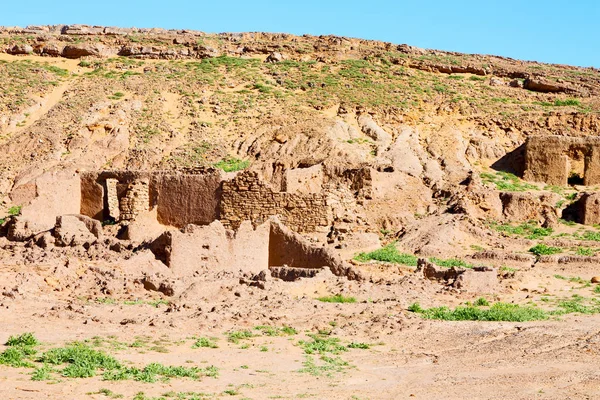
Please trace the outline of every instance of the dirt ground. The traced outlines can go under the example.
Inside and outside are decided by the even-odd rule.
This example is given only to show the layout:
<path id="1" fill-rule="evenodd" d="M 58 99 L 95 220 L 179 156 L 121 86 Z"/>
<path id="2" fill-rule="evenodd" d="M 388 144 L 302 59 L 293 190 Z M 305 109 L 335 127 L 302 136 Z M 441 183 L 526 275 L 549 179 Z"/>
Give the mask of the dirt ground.
<path id="1" fill-rule="evenodd" d="M 131 284 L 129 293 L 101 297 L 85 296 L 67 287 L 59 291 L 22 284 L 20 293 L 3 298 L 0 311 L 3 329 L 0 338 L 3 344 L 11 336 L 32 331 L 40 341 L 39 352 L 75 341 L 87 341 L 88 345 L 138 367 L 154 362 L 175 366 L 217 367 L 219 376 L 195 379 L 177 377 L 152 383 L 102 380 L 102 373 L 90 378 L 69 378 L 60 376 L 60 366 L 49 381 L 31 381 L 32 368 L 0 367 L 0 393 L 2 399 L 103 399 L 121 395 L 127 399 L 180 398 L 222 398 L 255 399 L 283 398 L 348 399 L 592 399 L 600 397 L 598 345 L 600 341 L 600 315 L 571 314 L 539 322 L 486 322 L 426 320 L 406 309 L 416 300 L 426 307 L 458 304 L 475 300 L 475 295 L 446 287 L 406 268 L 392 276 L 396 282 L 354 282 L 327 274 L 294 282 L 269 281 L 264 289 L 240 284 L 237 276 L 207 277 L 190 284 L 190 288 L 174 298 L 161 298 Z M 554 275 L 574 276 L 582 271 L 549 264 L 520 269 L 511 279 L 502 280 L 502 288 L 489 299 L 522 304 L 543 303 L 540 298 L 565 298 L 573 296 L 594 297 L 594 287 L 559 279 Z M 302 343 L 319 332 L 326 338 L 339 338 L 341 344 L 364 343 L 369 348 L 352 348 L 335 355 L 348 364 L 328 371 L 310 371 L 305 362 L 312 358 L 320 366 L 319 355 L 306 355 Z M 17 268 L 2 272 L 4 284 L 16 275 L 31 283 L 45 274 Z M 356 298 L 356 303 L 325 303 L 315 298 L 329 293 L 339 293 Z M 270 335 L 255 327 L 294 327 L 295 333 Z M 234 342 L 228 339 L 231 333 L 250 330 L 255 336 Z M 209 338 L 218 348 L 192 348 L 199 337 Z"/>

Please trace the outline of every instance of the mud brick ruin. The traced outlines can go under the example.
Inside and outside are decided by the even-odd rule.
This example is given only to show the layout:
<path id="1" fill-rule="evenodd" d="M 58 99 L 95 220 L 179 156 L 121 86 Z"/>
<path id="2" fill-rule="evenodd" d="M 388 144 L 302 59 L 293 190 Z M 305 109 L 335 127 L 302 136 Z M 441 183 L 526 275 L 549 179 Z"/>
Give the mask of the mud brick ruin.
<path id="1" fill-rule="evenodd" d="M 574 137 L 552 136 L 531 136 L 526 143 L 526 147 L 524 179 L 528 181 L 539 182 L 544 182 L 551 185 L 566 186 L 570 177 L 577 176 L 583 180 L 583 184 L 587 186 L 600 184 L 600 137 Z"/>
<path id="2" fill-rule="evenodd" d="M 250 220 L 254 226 L 262 224 L 271 216 L 278 216 L 281 221 L 296 232 L 312 232 L 329 225 L 330 215 L 325 195 L 318 193 L 299 193 L 277 192 L 261 181 L 256 172 L 244 172 L 229 180 L 225 180 L 219 171 L 208 170 L 197 174 L 177 174 L 159 171 L 155 172 L 110 171 L 86 173 L 81 174 L 81 214 L 101 221 L 110 220 L 120 221 L 135 220 L 138 215 L 156 208 L 156 217 L 160 224 L 182 228 L 188 224 L 207 225 L 216 220 L 220 220 L 227 229 L 237 229 L 243 220 Z"/>

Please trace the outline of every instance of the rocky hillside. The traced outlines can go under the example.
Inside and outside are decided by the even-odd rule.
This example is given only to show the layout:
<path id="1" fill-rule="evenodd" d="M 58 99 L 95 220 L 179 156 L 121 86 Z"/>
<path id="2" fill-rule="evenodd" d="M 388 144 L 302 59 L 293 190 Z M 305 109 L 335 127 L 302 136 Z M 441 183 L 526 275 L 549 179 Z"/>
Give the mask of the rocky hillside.
<path id="1" fill-rule="evenodd" d="M 299 36 L 266 33 L 214 34 L 183 30 L 105 28 L 76 25 L 0 29 L 0 172 L 0 192 L 6 209 L 19 205 L 10 194 L 48 170 L 153 169 L 180 170 L 217 165 L 234 170 L 241 166 L 260 172 L 275 188 L 282 188 L 282 170 L 322 165 L 330 178 L 352 169 L 367 167 L 387 174 L 374 189 L 374 198 L 363 204 L 358 217 L 370 231 L 399 230 L 416 219 L 463 207 L 447 201 L 457 194 L 456 184 L 482 172 L 493 188 L 496 177 L 490 167 L 518 173 L 522 167 L 520 147 L 528 135 L 543 134 L 578 136 L 593 135 L 600 130 L 600 74 L 598 70 L 520 61 L 501 57 L 426 50 L 406 45 L 331 36 Z"/>

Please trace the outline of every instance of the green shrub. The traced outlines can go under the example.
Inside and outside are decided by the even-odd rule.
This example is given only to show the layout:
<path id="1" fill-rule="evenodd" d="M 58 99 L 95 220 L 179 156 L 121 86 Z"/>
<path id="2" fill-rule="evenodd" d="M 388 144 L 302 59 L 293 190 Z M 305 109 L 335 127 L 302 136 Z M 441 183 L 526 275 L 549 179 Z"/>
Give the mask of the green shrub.
<path id="1" fill-rule="evenodd" d="M 474 306 L 489 306 L 489 303 L 485 298 L 481 297 L 474 302 Z"/>
<path id="2" fill-rule="evenodd" d="M 577 255 L 586 256 L 593 256 L 596 254 L 597 250 L 591 248 L 585 247 L 579 247 L 576 249 L 576 253 Z"/>
<path id="3" fill-rule="evenodd" d="M 228 333 L 228 341 L 232 342 L 233 343 L 238 344 L 240 340 L 247 339 L 249 339 L 255 336 L 251 331 L 247 330 L 242 330 L 240 331 L 233 331 Z"/>
<path id="4" fill-rule="evenodd" d="M 356 302 L 356 298 L 352 297 L 346 297 L 340 294 L 336 294 L 336 295 L 320 297 L 316 299 L 322 302 L 333 303 L 354 303 Z"/>
<path id="5" fill-rule="evenodd" d="M 325 337 L 318 335 L 312 334 L 308 336 L 312 339 L 309 341 L 300 340 L 298 344 L 303 349 L 306 354 L 332 354 L 337 355 L 343 352 L 347 352 L 348 348 L 340 343 L 340 339 L 333 337 Z"/>
<path id="6" fill-rule="evenodd" d="M 392 263 L 405 265 L 410 266 L 417 266 L 417 258 L 413 255 L 401 253 L 396 248 L 394 243 L 391 243 L 386 246 L 380 249 L 367 253 L 360 253 L 354 257 L 355 260 L 361 262 L 367 262 L 372 260 L 384 262 L 388 262 Z"/>
<path id="7" fill-rule="evenodd" d="M 548 246 L 542 243 L 536 245 L 529 249 L 529 251 L 537 256 L 546 255 L 550 255 L 557 254 L 562 252 L 562 248 Z"/>
<path id="8" fill-rule="evenodd" d="M 454 267 L 472 268 L 474 266 L 462 260 L 453 258 L 447 259 L 441 259 L 433 257 L 428 260 L 438 266 L 449 268 Z"/>
<path id="9" fill-rule="evenodd" d="M 202 338 L 198 338 L 192 347 L 193 348 L 218 348 L 218 345 L 214 341 L 207 338 L 201 337 Z"/>
<path id="10" fill-rule="evenodd" d="M 226 158 L 214 164 L 215 168 L 221 169 L 226 172 L 234 172 L 238 171 L 243 170 L 249 167 L 250 163 L 249 161 L 235 158 Z"/>
<path id="11" fill-rule="evenodd" d="M 7 346 L 34 346 L 39 345 L 39 342 L 32 333 L 24 333 L 18 336 L 10 336 L 6 343 Z"/>

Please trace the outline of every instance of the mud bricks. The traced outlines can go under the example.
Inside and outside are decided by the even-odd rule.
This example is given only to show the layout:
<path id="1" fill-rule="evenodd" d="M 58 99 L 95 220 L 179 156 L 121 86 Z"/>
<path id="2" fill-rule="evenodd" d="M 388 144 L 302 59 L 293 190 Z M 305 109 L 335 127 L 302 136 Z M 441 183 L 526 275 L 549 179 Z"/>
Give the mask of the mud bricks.
<path id="1" fill-rule="evenodd" d="M 242 221 L 249 220 L 256 226 L 267 220 L 269 216 L 277 215 L 285 225 L 298 232 L 313 232 L 322 227 L 329 225 L 328 208 L 326 198 L 323 194 L 298 194 L 274 191 L 266 184 L 260 180 L 257 173 L 248 171 L 240 174 L 232 180 L 223 182 L 222 195 L 220 206 L 220 219 L 225 227 L 231 229 L 237 229 Z"/>

